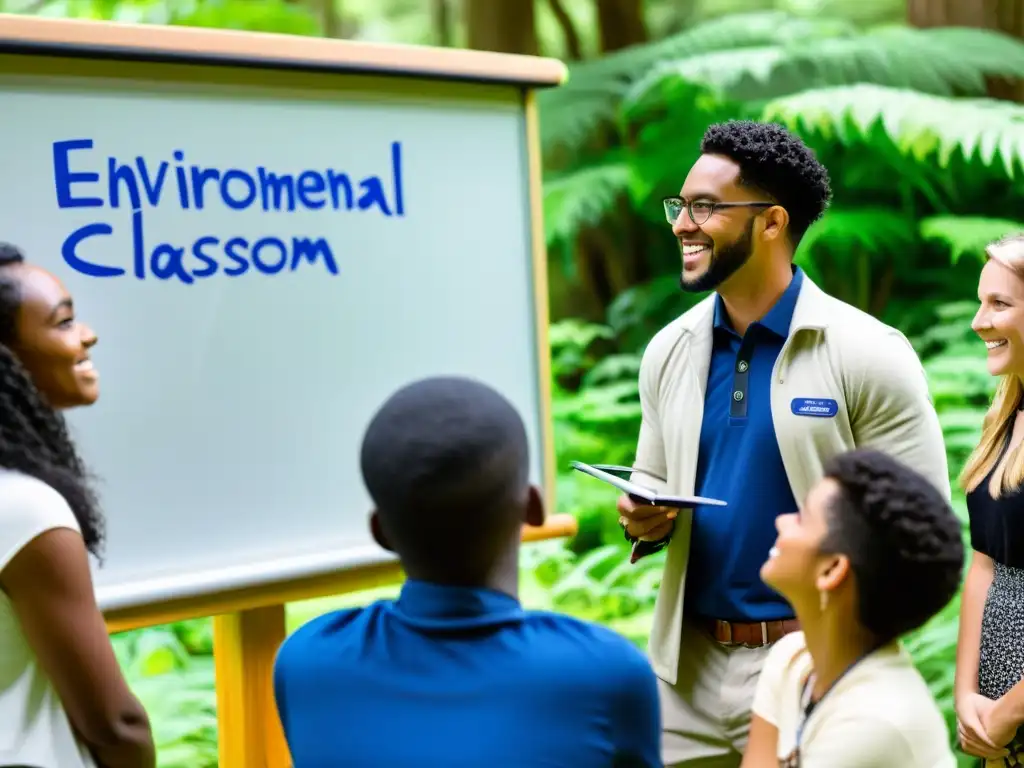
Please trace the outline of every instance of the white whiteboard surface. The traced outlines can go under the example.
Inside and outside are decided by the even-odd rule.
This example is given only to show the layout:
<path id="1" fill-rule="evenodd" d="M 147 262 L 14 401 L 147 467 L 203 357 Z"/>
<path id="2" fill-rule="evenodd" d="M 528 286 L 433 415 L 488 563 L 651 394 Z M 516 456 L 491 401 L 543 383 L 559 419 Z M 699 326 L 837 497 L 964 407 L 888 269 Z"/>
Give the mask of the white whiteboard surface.
<path id="1" fill-rule="evenodd" d="M 418 377 L 442 374 L 472 375 L 497 388 L 518 407 L 528 427 L 535 483 L 543 481 L 536 322 L 531 253 L 524 109 L 512 88 L 505 102 L 272 91 L 228 87 L 0 77 L 0 100 L 8 117 L 0 131 L 0 238 L 21 246 L 30 260 L 58 274 L 74 296 L 78 315 L 100 335 L 92 355 L 100 372 L 101 398 L 95 406 L 68 413 L 85 461 L 102 479 L 99 489 L 107 520 L 105 563 L 95 573 L 101 606 L 110 610 L 390 560 L 368 536 L 369 501 L 359 472 L 358 449 L 368 419 L 392 391 Z M 136 167 L 144 247 L 150 254 L 160 242 L 187 248 L 184 260 L 194 271 L 204 264 L 187 253 L 195 241 L 208 236 L 201 250 L 221 262 L 216 274 L 192 280 L 135 277 L 133 215 L 126 182 L 120 184 L 121 208 L 111 208 L 108 184 L 108 158 Z M 225 274 L 224 240 L 267 238 L 326 240 L 338 268 L 332 275 L 321 256 L 267 275 L 252 266 L 238 277 Z M 184 164 L 219 169 L 236 201 L 249 193 L 241 169 L 257 181 L 253 206 L 237 211 L 222 202 L 215 180 L 207 185 L 203 210 L 181 208 L 173 152 L 184 152 Z M 353 183 L 376 174 L 393 215 L 383 215 L 377 207 L 333 210 L 331 196 L 315 183 L 328 170 L 348 174 Z M 89 224 L 108 224 L 113 234 L 83 240 L 75 253 L 86 260 L 126 270 L 121 276 L 93 277 L 72 269 L 61 256 L 67 238 Z M 320 209 L 274 210 L 269 173 L 300 175 L 304 170 L 306 200 L 328 202 Z M 73 198 L 101 198 L 103 207 L 59 207 L 55 168 L 66 154 L 70 172 L 99 174 L 69 186 Z M 153 188 L 163 160 L 168 163 L 158 206 L 150 205 L 136 158 L 143 158 Z M 278 254 L 273 243 L 259 249 L 265 263 Z M 156 269 L 174 264 L 166 251 Z"/>

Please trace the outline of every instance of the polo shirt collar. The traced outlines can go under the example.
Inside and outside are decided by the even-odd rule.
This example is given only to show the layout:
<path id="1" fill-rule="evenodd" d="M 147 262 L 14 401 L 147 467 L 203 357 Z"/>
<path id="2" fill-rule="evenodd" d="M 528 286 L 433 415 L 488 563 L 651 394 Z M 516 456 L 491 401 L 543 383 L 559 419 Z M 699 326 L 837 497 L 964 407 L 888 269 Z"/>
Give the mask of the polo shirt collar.
<path id="1" fill-rule="evenodd" d="M 399 596 L 393 605 L 396 613 L 410 623 L 425 628 L 449 629 L 490 626 L 519 620 L 524 613 L 518 599 L 505 593 L 485 588 L 448 586 L 419 580 L 408 579 L 404 584 Z"/>
<path id="2" fill-rule="evenodd" d="M 788 336 L 797 302 L 800 295 L 804 274 L 801 268 L 793 265 L 793 278 L 784 292 L 772 307 L 758 323 L 778 336 L 784 338 Z M 715 300 L 713 325 L 715 329 L 733 330 L 720 295 L 716 294 Z"/>

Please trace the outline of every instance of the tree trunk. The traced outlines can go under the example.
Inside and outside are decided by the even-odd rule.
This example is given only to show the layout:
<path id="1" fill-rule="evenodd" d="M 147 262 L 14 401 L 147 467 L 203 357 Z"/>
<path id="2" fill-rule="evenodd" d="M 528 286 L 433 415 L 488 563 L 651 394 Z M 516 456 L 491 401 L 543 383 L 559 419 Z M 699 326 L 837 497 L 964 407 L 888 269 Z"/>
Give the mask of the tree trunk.
<path id="1" fill-rule="evenodd" d="M 539 53 L 536 29 L 534 0 L 464 0 L 463 4 L 469 48 L 496 52 L 535 55 Z"/>
<path id="2" fill-rule="evenodd" d="M 561 0 L 549 0 L 549 5 L 563 33 L 566 47 L 566 58 L 571 61 L 576 61 L 582 59 L 582 45 L 574 21 L 564 6 Z"/>
<path id="3" fill-rule="evenodd" d="M 599 31 L 600 49 L 604 54 L 648 41 L 648 33 L 643 13 L 643 0 L 596 0 L 596 7 Z"/>
<path id="4" fill-rule="evenodd" d="M 431 0 L 431 14 L 432 24 L 436 45 L 443 47 L 451 47 L 453 43 L 452 22 L 452 15 L 449 0 Z"/>
<path id="5" fill-rule="evenodd" d="M 336 0 L 320 0 L 321 21 L 324 37 L 333 38 L 337 38 L 342 36 L 341 22 L 341 15 L 337 8 Z"/>
<path id="6" fill-rule="evenodd" d="M 321 35 L 328 38 L 343 38 L 347 36 L 346 31 L 343 27 L 341 11 L 337 7 L 341 0 L 284 0 L 287 4 L 305 7 L 318 16 L 320 21 Z"/>
<path id="7" fill-rule="evenodd" d="M 1024 3 L 1020 0 L 907 0 L 908 21 L 911 25 L 922 28 L 957 26 L 997 30 L 1019 39 L 1024 39 Z M 1024 103 L 1024 83 L 1020 79 L 1012 81 L 1001 78 L 989 78 L 989 96 Z"/>
<path id="8" fill-rule="evenodd" d="M 621 199 L 596 228 L 586 228 L 577 234 L 574 250 L 579 277 L 577 289 L 586 294 L 586 298 L 578 300 L 577 306 L 601 308 L 591 319 L 603 321 L 610 301 L 624 291 L 640 282 L 650 273 L 644 229 L 646 225 L 633 214 L 627 199 Z M 605 54 L 648 41 L 648 32 L 644 17 L 644 0 L 595 0 L 600 52 Z M 596 138 L 591 151 L 603 153 L 613 151 L 619 142 L 614 132 L 610 131 Z M 551 316 L 557 319 L 564 316 L 553 303 Z"/>

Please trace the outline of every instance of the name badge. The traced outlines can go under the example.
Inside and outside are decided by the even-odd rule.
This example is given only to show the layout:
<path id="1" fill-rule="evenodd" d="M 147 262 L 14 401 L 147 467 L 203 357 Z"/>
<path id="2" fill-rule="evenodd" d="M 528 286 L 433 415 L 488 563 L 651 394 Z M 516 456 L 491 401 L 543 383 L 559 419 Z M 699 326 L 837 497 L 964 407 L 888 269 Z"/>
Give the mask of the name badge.
<path id="1" fill-rule="evenodd" d="M 802 398 L 794 398 L 791 402 L 791 409 L 792 413 L 799 416 L 803 416 L 825 418 L 830 418 L 837 415 L 839 407 L 837 401 L 832 399 Z"/>

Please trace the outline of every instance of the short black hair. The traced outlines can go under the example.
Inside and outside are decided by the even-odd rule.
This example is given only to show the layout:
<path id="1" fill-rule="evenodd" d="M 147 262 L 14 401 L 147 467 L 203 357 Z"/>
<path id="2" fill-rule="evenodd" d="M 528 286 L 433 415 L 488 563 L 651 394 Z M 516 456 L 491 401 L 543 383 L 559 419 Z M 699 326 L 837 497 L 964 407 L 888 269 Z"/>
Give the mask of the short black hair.
<path id="1" fill-rule="evenodd" d="M 361 448 L 361 468 L 364 482 L 377 510 L 383 532 L 400 557 L 408 573 L 410 566 L 433 580 L 465 582 L 485 578 L 499 556 L 508 550 L 511 536 L 518 538 L 529 494 L 529 460 L 528 439 L 522 419 L 509 401 L 491 387 L 469 378 L 447 376 L 422 379 L 397 390 L 374 415 L 366 431 Z"/>
<path id="2" fill-rule="evenodd" d="M 832 195 L 828 173 L 809 147 L 798 137 L 780 125 L 747 120 L 732 120 L 708 126 L 702 140 L 701 153 L 727 156 L 740 167 L 740 183 L 767 195 L 789 213 L 789 237 L 795 249 L 808 228 L 824 214 Z"/>
<path id="3" fill-rule="evenodd" d="M 952 600 L 961 584 L 965 555 L 961 523 L 946 499 L 928 479 L 892 457 L 876 450 L 858 449 L 834 456 L 824 467 L 824 475 L 837 483 L 840 491 L 833 497 L 828 516 L 829 533 L 822 545 L 822 551 L 848 556 L 859 593 L 859 621 L 881 643 L 892 641 L 926 623 Z"/>

